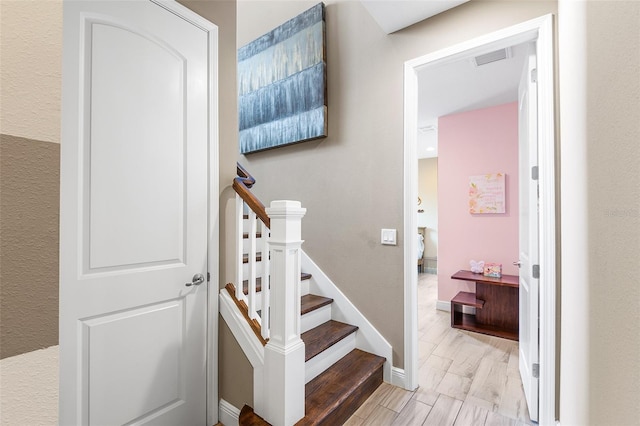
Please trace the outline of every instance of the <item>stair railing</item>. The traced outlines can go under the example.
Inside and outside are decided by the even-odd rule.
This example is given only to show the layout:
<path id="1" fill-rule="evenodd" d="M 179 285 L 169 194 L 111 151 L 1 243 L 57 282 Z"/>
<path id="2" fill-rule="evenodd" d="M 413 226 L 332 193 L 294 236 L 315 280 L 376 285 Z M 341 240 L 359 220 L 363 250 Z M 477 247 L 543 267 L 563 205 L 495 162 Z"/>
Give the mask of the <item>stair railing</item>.
<path id="1" fill-rule="evenodd" d="M 263 341 L 268 340 L 270 328 L 269 321 L 270 296 L 269 277 L 270 258 L 268 248 L 268 241 L 270 234 L 270 219 L 262 202 L 250 191 L 256 180 L 238 163 L 237 168 L 237 176 L 234 180 L 232 186 L 236 193 L 236 235 L 237 243 L 236 280 L 235 296 L 238 301 L 244 301 L 247 306 L 249 319 L 258 323 Z M 258 315 L 257 281 L 260 277 L 261 283 L 261 311 L 264 315 Z M 248 229 L 245 233 L 244 221 L 246 217 L 248 221 Z M 247 293 L 245 297 L 244 288 L 245 275 L 247 283 Z M 261 221 L 260 231 L 257 218 Z M 262 242 L 258 248 L 258 238 Z M 259 271 L 258 263 L 262 264 Z"/>
<path id="2" fill-rule="evenodd" d="M 233 187 L 236 192 L 237 280 L 235 295 L 237 300 L 246 300 L 249 319 L 260 323 L 260 333 L 264 341 L 268 340 L 264 348 L 263 400 L 257 414 L 273 425 L 292 425 L 304 417 L 305 395 L 305 346 L 300 337 L 301 259 L 301 220 L 306 211 L 298 201 L 272 201 L 268 209 L 250 191 L 256 180 L 238 163 L 238 176 L 234 179 Z M 262 298 L 261 315 L 257 314 L 256 293 L 258 259 L 262 260 L 261 292 Z M 248 293 L 246 299 L 243 291 L 244 261 L 244 240 L 248 240 Z M 257 218 L 262 222 L 262 252 L 257 252 Z M 246 215 L 249 221 L 248 238 L 244 238 L 245 231 L 243 225 Z"/>

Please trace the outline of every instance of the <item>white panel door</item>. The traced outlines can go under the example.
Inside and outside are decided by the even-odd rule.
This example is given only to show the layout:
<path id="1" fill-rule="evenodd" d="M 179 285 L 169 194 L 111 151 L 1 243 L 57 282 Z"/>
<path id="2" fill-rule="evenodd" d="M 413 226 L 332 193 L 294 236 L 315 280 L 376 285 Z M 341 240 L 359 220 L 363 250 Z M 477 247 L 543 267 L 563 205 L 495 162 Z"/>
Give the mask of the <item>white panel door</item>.
<path id="1" fill-rule="evenodd" d="M 519 367 L 531 420 L 538 421 L 538 379 L 533 366 L 539 363 L 539 340 L 538 275 L 533 273 L 534 265 L 538 265 L 538 181 L 534 169 L 537 165 L 537 102 L 535 77 L 536 59 L 532 45 L 524 66 L 519 88 L 519 245 L 520 278 L 519 295 Z"/>
<path id="2" fill-rule="evenodd" d="M 207 251 L 208 233 L 209 49 L 207 32 L 184 17 L 191 13 L 177 4 L 156 4 L 147 0 L 121 1 L 69 1 L 64 3 L 63 123 L 61 163 L 60 304 L 60 425 L 111 425 L 134 424 L 206 425 L 207 371 Z M 192 278 L 200 273 L 204 280 L 192 285 Z"/>

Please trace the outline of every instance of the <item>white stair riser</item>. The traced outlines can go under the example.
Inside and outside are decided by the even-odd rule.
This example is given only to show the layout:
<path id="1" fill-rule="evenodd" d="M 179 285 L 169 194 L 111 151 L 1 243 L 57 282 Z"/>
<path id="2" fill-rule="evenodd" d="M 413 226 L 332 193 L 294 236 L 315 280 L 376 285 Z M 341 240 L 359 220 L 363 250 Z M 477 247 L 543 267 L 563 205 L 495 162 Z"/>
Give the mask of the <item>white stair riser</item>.
<path id="1" fill-rule="evenodd" d="M 308 331 L 322 324 L 331 320 L 331 305 L 327 305 L 312 311 L 306 314 L 301 316 L 301 333 Z"/>
<path id="2" fill-rule="evenodd" d="M 345 356 L 350 352 L 356 348 L 356 331 L 314 357 L 305 363 L 305 383 L 307 383 L 319 375 L 336 362 Z"/>
<path id="3" fill-rule="evenodd" d="M 301 280 L 301 296 L 307 295 L 310 294 L 310 279 L 306 279 L 308 280 Z"/>

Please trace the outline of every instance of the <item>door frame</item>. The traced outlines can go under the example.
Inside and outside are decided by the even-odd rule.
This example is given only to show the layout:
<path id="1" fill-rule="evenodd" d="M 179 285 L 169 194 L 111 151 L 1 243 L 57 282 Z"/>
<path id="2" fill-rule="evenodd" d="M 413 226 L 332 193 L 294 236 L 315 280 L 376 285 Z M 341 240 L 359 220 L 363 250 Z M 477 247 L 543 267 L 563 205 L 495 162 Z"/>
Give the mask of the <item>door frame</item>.
<path id="1" fill-rule="evenodd" d="M 207 292 L 207 340 L 206 344 L 207 358 L 207 402 L 207 424 L 215 424 L 219 422 L 218 371 L 218 329 L 219 307 L 218 303 L 219 283 L 219 226 L 220 222 L 219 193 L 219 76 L 218 66 L 219 42 L 218 26 L 174 0 L 149 0 L 179 16 L 202 30 L 207 34 L 208 51 L 208 103 L 209 110 L 208 125 L 208 230 L 207 257 L 208 269 Z"/>
<path id="2" fill-rule="evenodd" d="M 417 227 L 417 210 L 415 204 L 418 194 L 417 128 L 418 124 L 418 83 L 417 72 L 424 68 L 481 54 L 528 41 L 536 41 L 538 85 L 538 156 L 540 197 L 539 212 L 540 229 L 539 233 L 540 289 L 540 339 L 539 418 L 540 424 L 555 424 L 556 418 L 556 229 L 556 147 L 555 136 L 553 15 L 549 14 L 404 62 L 404 272 L 404 374 L 395 374 L 398 378 L 395 383 L 411 391 L 418 387 L 418 346 L 417 269 L 415 263 L 417 256 L 417 243 L 414 237 Z"/>

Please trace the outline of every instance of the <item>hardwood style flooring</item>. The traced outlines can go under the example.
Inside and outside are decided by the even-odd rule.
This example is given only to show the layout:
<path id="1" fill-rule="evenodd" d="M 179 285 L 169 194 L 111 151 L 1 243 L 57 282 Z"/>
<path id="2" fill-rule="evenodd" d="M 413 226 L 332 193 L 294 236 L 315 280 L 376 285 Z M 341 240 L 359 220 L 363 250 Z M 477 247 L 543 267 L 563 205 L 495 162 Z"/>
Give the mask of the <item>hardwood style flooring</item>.
<path id="1" fill-rule="evenodd" d="M 437 275 L 420 274 L 418 283 L 419 357 L 419 388 L 412 393 L 384 382 L 345 424 L 349 426 L 370 425 L 375 426 L 446 425 L 465 426 L 482 426 L 486 425 L 517 426 L 535 424 L 530 421 L 518 368 L 518 342 L 450 328 L 450 313 L 436 310 L 437 292 Z"/>

